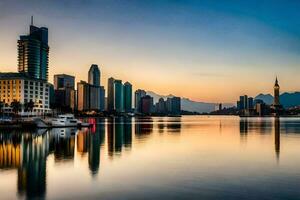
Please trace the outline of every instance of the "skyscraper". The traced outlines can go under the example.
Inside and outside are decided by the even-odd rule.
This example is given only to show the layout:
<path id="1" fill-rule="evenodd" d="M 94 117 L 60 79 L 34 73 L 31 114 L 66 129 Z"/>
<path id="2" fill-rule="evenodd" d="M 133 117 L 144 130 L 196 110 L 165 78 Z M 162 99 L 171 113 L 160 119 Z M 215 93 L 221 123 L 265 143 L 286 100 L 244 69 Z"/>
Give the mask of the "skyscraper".
<path id="1" fill-rule="evenodd" d="M 135 112 L 140 113 L 142 112 L 142 108 L 141 99 L 142 97 L 146 96 L 146 91 L 139 89 L 135 91 Z"/>
<path id="2" fill-rule="evenodd" d="M 49 53 L 48 38 L 48 29 L 44 27 L 39 28 L 33 25 L 33 18 L 30 27 L 30 31 L 29 35 L 21 35 L 18 41 L 18 72 L 26 73 L 29 77 L 37 79 L 48 80 L 48 57 Z"/>
<path id="3" fill-rule="evenodd" d="M 100 81 L 100 75 L 101 77 L 100 71 L 98 67 L 98 65 L 94 64 L 92 64 L 89 70 L 88 75 L 88 83 L 92 85 L 99 86 L 100 86 L 101 82 Z"/>
<path id="4" fill-rule="evenodd" d="M 108 83 L 107 88 L 108 88 L 107 97 L 107 110 L 111 112 L 112 111 L 115 109 L 114 104 L 114 77 L 113 79 L 112 77 L 108 79 Z"/>
<path id="5" fill-rule="evenodd" d="M 121 80 L 114 80 L 114 110 L 117 112 L 124 112 L 124 96 L 123 85 Z"/>
<path id="6" fill-rule="evenodd" d="M 179 97 L 174 97 L 170 98 L 167 98 L 167 104 L 166 102 L 168 114 L 179 115 L 180 115 L 181 111 L 181 98 Z"/>
<path id="7" fill-rule="evenodd" d="M 132 86 L 129 82 L 125 82 L 124 85 L 124 106 L 125 112 L 132 112 Z"/>
<path id="8" fill-rule="evenodd" d="M 151 95 L 145 95 L 147 96 L 143 96 L 141 99 L 141 113 L 148 115 L 152 113 L 153 113 L 153 97 L 149 96 Z"/>

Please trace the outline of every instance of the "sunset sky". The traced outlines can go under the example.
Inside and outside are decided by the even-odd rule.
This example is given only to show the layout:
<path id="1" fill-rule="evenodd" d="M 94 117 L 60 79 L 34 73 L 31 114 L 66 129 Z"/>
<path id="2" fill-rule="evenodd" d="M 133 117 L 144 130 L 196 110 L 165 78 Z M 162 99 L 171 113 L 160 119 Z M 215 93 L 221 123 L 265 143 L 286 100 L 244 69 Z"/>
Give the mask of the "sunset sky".
<path id="1" fill-rule="evenodd" d="M 272 87 L 277 74 L 282 91 L 300 91 L 300 2 L 294 1 L 236 1 L 228 0 L 224 1 L 178 0 L 73 0 L 53 0 L 49 1 L 29 0 L 24 1 L 8 0 L 0 0 L 0 72 L 17 71 L 17 40 L 20 34 L 28 34 L 31 14 L 34 16 L 34 25 L 39 26 L 45 26 L 49 28 L 50 62 L 49 66 L 50 76 L 49 81 L 53 83 L 53 74 L 60 73 L 66 73 L 76 76 L 76 80 L 87 80 L 87 72 L 92 63 L 98 64 L 102 73 L 101 82 L 106 87 L 107 78 L 111 77 L 131 82 L 135 89 L 140 88 L 153 91 L 160 94 L 172 94 L 198 101 L 213 102 L 235 102 L 239 95 L 246 94 L 254 96 L 260 93 L 272 93 Z"/>

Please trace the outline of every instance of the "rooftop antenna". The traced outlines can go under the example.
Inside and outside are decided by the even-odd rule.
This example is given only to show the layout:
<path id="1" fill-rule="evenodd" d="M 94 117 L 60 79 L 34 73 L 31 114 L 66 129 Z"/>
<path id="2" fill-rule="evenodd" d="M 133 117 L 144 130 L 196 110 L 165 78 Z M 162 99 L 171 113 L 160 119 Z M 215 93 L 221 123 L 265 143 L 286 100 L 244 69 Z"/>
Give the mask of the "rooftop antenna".
<path id="1" fill-rule="evenodd" d="M 31 24 L 33 27 L 33 16 L 31 16 Z"/>

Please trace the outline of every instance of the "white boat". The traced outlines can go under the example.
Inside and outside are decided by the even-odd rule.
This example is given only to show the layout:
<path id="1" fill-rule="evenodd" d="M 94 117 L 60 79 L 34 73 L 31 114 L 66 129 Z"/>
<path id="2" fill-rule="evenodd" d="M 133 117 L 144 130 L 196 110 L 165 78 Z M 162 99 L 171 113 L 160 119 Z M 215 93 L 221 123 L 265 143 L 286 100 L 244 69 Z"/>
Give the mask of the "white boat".
<path id="1" fill-rule="evenodd" d="M 57 127 L 76 127 L 81 124 L 81 122 L 75 118 L 73 114 L 67 114 L 63 115 L 59 115 L 58 118 L 52 119 L 51 122 L 52 126 Z"/>

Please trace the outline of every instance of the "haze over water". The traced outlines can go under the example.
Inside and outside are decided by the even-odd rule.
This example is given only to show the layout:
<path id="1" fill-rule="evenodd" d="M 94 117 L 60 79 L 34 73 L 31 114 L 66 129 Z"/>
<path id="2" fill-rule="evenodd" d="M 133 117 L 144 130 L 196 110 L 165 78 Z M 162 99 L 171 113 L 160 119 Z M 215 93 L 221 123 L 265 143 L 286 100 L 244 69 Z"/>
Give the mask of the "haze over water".
<path id="1" fill-rule="evenodd" d="M 38 197 L 48 199 L 198 199 L 297 199 L 300 195 L 299 187 L 300 179 L 299 167 L 300 163 L 300 119 L 294 118 L 248 118 L 213 116 L 187 116 L 179 118 L 160 117 L 136 119 L 87 119 L 95 125 L 90 129 L 53 129 L 49 131 L 35 133 L 2 131 L 0 135 L 0 189 L 1 199 L 8 199 L 32 197 Z"/>

